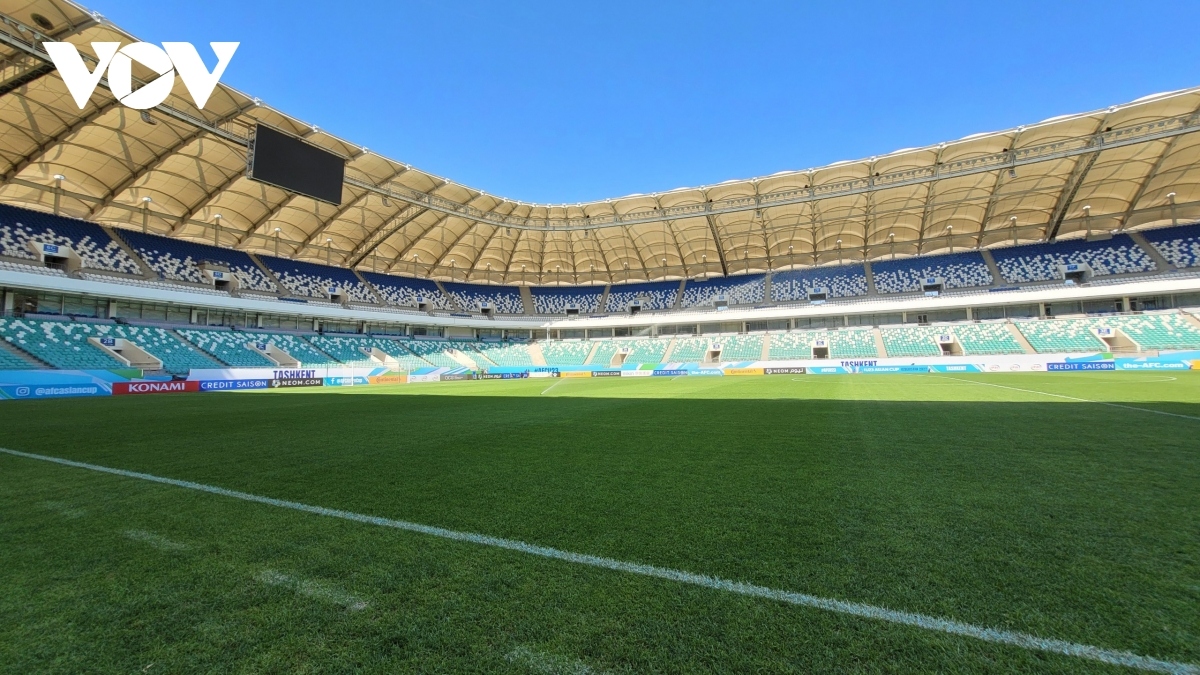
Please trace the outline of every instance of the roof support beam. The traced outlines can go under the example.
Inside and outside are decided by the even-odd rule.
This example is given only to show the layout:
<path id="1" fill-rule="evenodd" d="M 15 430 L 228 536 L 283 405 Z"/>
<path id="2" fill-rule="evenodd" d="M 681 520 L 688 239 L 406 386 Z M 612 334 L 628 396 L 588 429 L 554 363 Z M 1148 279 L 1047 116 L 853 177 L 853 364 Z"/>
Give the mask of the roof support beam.
<path id="1" fill-rule="evenodd" d="M 365 258 L 373 253 L 379 245 L 397 231 L 427 211 L 427 209 L 410 205 L 406 205 L 394 216 L 383 223 L 366 237 L 348 256 L 348 267 L 353 268 L 357 267 Z"/>
<path id="2" fill-rule="evenodd" d="M 714 220 L 714 216 L 710 215 L 706 215 L 706 220 L 710 230 L 721 267 L 723 277 L 729 274 L 724 251 L 718 231 Z"/>
<path id="3" fill-rule="evenodd" d="M 119 101 L 114 99 L 95 108 L 87 114 L 44 141 L 36 148 L 21 159 L 14 166 L 4 177 L 4 182 L 7 182 L 16 176 L 27 167 L 38 162 L 55 146 L 65 141 L 85 127 L 115 108 L 119 105 Z"/>
<path id="4" fill-rule="evenodd" d="M 1177 136 L 1170 139 L 1144 178 L 1139 184 L 1137 189 L 1120 221 L 1122 230 L 1128 227 L 1129 221 L 1138 203 L 1144 195 L 1150 183 L 1158 173 L 1166 158 L 1170 156 L 1182 136 Z M 1193 120 L 1200 118 L 1200 108 L 1196 108 L 1192 116 Z"/>
<path id="5" fill-rule="evenodd" d="M 1080 158 L 1077 162 L 1072 172 L 1059 195 L 1052 217 L 1047 226 L 1047 231 L 1045 237 L 1046 241 L 1054 241 L 1079 189 L 1100 153 L 1099 148 L 1091 154 Z"/>

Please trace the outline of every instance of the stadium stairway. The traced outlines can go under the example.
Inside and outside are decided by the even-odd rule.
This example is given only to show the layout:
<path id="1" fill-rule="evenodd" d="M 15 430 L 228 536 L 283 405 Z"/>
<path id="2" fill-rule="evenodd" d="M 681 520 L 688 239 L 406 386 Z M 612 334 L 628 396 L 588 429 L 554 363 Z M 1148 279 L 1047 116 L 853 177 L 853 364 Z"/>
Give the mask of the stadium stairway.
<path id="1" fill-rule="evenodd" d="M 997 287 L 1006 283 L 993 256 L 989 250 L 985 249 L 980 249 L 981 255 L 993 279 L 992 287 Z"/>
<path id="2" fill-rule="evenodd" d="M 249 257 L 275 287 L 277 291 L 280 295 L 291 295 L 287 289 L 271 270 L 268 266 L 263 263 L 256 255 L 248 253 Z"/>
<path id="3" fill-rule="evenodd" d="M 525 315 L 533 315 L 535 312 L 535 307 L 533 297 L 529 286 L 523 285 L 518 287 L 523 305 Z"/>
<path id="4" fill-rule="evenodd" d="M 887 358 L 888 356 L 886 345 L 879 327 L 873 327 L 872 332 L 878 355 L 882 358 Z"/>
<path id="5" fill-rule="evenodd" d="M 669 341 L 667 346 L 663 353 L 662 362 L 665 363 L 670 362 L 670 358 L 675 348 L 676 344 L 676 338 L 672 337 Z M 682 294 L 682 284 L 681 288 L 680 297 Z"/>
<path id="6" fill-rule="evenodd" d="M 20 369 L 38 370 L 54 368 L 52 365 L 19 348 L 5 340 L 0 340 L 0 368 L 9 370 Z"/>
<path id="7" fill-rule="evenodd" d="M 1133 241 L 1147 253 L 1154 262 L 1156 269 L 1153 273 L 1158 273 L 1175 269 L 1175 266 L 1170 263 L 1156 247 L 1150 244 L 1140 232 L 1131 231 L 1127 233 Z"/>
<path id="8" fill-rule="evenodd" d="M 671 308 L 674 310 L 678 310 L 682 307 L 683 295 L 684 290 L 687 280 L 685 279 L 680 281 L 679 287 L 676 292 L 675 301 Z M 669 354 L 672 347 L 668 347 L 668 351 L 665 353 Z M 667 360 L 664 357 L 664 362 Z M 672 339 L 672 346 L 674 341 Z"/>
<path id="9" fill-rule="evenodd" d="M 768 273 L 764 275 L 763 283 L 764 287 L 763 304 L 775 304 L 771 302 L 773 297 L 772 292 L 772 283 L 773 273 Z"/>
<path id="10" fill-rule="evenodd" d="M 765 361 L 769 360 L 771 341 L 771 334 L 766 332 L 763 336 L 763 346 L 760 357 L 760 360 Z"/>
<path id="11" fill-rule="evenodd" d="M 446 347 L 445 352 L 449 357 L 463 366 L 473 370 L 478 370 L 480 367 L 477 361 L 465 352 L 454 347 Z M 487 359 L 480 354 L 473 355 L 479 357 L 479 361 L 487 363 Z"/>
<path id="12" fill-rule="evenodd" d="M 870 261 L 864 261 L 863 264 L 867 287 L 867 296 L 870 297 L 878 295 L 878 292 L 876 288 L 872 269 Z"/>
<path id="13" fill-rule="evenodd" d="M 456 297 L 447 291 L 440 281 L 434 280 L 434 283 L 438 290 L 446 299 L 453 311 L 464 312 L 464 308 L 460 305 Z"/>
<path id="14" fill-rule="evenodd" d="M 606 284 L 602 292 L 599 300 L 599 304 L 597 305 L 599 312 L 603 313 L 605 308 L 607 307 L 608 298 L 611 285 Z"/>
<path id="15" fill-rule="evenodd" d="M 380 292 L 375 288 L 373 284 L 369 283 L 365 277 L 356 270 L 350 270 L 359 281 L 371 294 L 376 304 L 381 306 L 386 305 Z"/>
<path id="16" fill-rule="evenodd" d="M 540 345 L 536 342 L 532 342 L 526 345 L 526 347 L 535 366 L 544 366 L 548 365 Z M 530 311 L 532 306 L 530 302 L 524 298 L 522 299 L 527 301 L 525 305 L 527 312 Z"/>
<path id="17" fill-rule="evenodd" d="M 1036 354 L 1036 351 L 1016 325 L 1010 321 L 1006 321 L 1007 328 L 1013 336 L 1016 341 L 1022 348 L 1026 354 Z M 1002 278 L 997 276 L 996 279 L 1000 279 Z"/>
<path id="18" fill-rule="evenodd" d="M 1188 312 L 1181 312 L 1181 315 L 1189 322 L 1198 328 L 1200 328 L 1200 317 L 1199 317 Z"/>
<path id="19" fill-rule="evenodd" d="M 120 235 L 119 229 L 101 225 L 101 229 L 105 231 L 110 237 L 138 266 L 142 272 L 142 276 L 147 279 L 158 279 L 160 276 Z"/>

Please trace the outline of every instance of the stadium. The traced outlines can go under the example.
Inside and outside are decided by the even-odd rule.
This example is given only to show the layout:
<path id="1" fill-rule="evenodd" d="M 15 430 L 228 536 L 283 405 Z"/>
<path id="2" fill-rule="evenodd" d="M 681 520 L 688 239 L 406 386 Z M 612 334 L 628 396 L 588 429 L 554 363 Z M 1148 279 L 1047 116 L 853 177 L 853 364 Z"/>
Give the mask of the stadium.
<path id="1" fill-rule="evenodd" d="M 132 106 L 167 71 L 132 57 L 130 86 L 91 44 L 139 42 L 105 17 L 64 0 L 0 1 L 0 164 L 0 503 L 0 671 L 9 672 L 1200 672 L 1200 94 L 1200 86 L 855 161 L 689 188 L 571 204 L 528 203 L 489 194 L 381 155 L 218 82 L 202 106 L 185 76 L 156 105 Z M 80 101 L 50 45 L 72 45 L 99 85 Z"/>

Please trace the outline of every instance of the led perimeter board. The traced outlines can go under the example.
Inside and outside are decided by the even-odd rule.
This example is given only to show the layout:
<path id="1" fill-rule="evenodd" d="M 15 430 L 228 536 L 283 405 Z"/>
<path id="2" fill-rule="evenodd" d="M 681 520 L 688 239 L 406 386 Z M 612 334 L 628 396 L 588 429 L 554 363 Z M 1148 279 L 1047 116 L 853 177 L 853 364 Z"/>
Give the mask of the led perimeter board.
<path id="1" fill-rule="evenodd" d="M 248 178 L 335 205 L 341 202 L 345 163 L 344 158 L 301 139 L 260 123 L 256 128 L 250 143 L 247 161 Z"/>

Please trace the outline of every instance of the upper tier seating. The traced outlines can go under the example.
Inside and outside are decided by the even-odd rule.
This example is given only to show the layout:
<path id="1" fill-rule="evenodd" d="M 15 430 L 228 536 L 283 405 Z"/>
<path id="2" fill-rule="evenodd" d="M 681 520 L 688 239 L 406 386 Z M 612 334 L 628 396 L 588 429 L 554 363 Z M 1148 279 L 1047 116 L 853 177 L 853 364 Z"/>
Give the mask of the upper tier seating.
<path id="1" fill-rule="evenodd" d="M 136 275 L 142 275 L 141 268 L 101 227 L 92 223 L 0 204 L 0 254 L 12 257 L 34 260 L 38 259 L 28 245 L 29 241 L 67 246 L 80 257 L 85 268 Z"/>
<path id="2" fill-rule="evenodd" d="M 773 273 L 771 283 L 773 299 L 780 302 L 805 301 L 814 288 L 826 288 L 829 298 L 862 296 L 867 294 L 867 284 L 865 271 L 862 265 L 843 265 L 839 266 L 787 270 Z"/>
<path id="3" fill-rule="evenodd" d="M 923 326 L 910 326 L 895 328 L 881 328 L 880 331 L 888 357 L 911 357 L 938 356 L 943 353 L 937 342 L 937 337 L 947 331 L 933 327 Z"/>
<path id="4" fill-rule="evenodd" d="M 369 287 L 365 286 L 350 269 L 260 255 L 259 259 L 271 270 L 283 285 L 295 295 L 307 297 L 329 299 L 329 288 L 339 288 L 353 301 L 367 303 L 377 302 Z"/>
<path id="5" fill-rule="evenodd" d="M 1154 271 L 1156 267 L 1149 255 L 1132 241 L 1128 235 L 1122 234 L 1107 240 L 1090 242 L 1082 240 L 1061 241 L 1053 244 L 1038 244 L 992 249 L 992 254 L 999 269 L 1005 280 L 1011 283 L 1025 283 L 1060 279 L 1059 265 L 1078 263 L 1088 264 L 1096 276 Z"/>
<path id="6" fill-rule="evenodd" d="M 479 342 L 474 345 L 477 351 L 490 362 L 500 366 L 530 366 L 534 364 L 527 345 L 518 343 Z"/>
<path id="7" fill-rule="evenodd" d="M 0 260 L 0 270 L 4 270 L 27 273 L 48 275 L 49 276 L 60 276 L 64 277 L 68 274 L 63 270 L 54 268 L 44 267 L 37 264 L 16 263 Z"/>
<path id="8" fill-rule="evenodd" d="M 248 348 L 247 343 L 259 341 L 256 335 L 244 332 L 221 329 L 181 329 L 176 331 L 196 346 L 230 366 L 254 368 L 271 367 L 276 365 L 260 354 Z"/>
<path id="9" fill-rule="evenodd" d="M 1015 324 L 1033 348 L 1040 353 L 1075 352 L 1098 352 L 1105 351 L 1109 348 L 1090 330 L 1095 322 L 1091 319 L 1048 319 L 1033 321 L 1022 321 Z"/>
<path id="10" fill-rule="evenodd" d="M 0 317 L 0 336 L 12 345 L 59 369 L 119 369 L 127 366 L 89 342 L 88 338 L 94 336 L 91 323 L 8 318 Z"/>
<path id="11" fill-rule="evenodd" d="M 711 341 L 721 344 L 722 348 L 720 358 L 725 361 L 756 361 L 762 359 L 763 343 L 763 337 L 759 335 L 733 335 L 715 338 Z"/>
<path id="12" fill-rule="evenodd" d="M 445 290 L 459 305 L 463 310 L 471 312 L 478 312 L 483 304 L 489 304 L 497 314 L 515 315 L 524 313 L 524 307 L 519 288 L 513 287 L 443 282 L 442 286 Z"/>
<path id="13" fill-rule="evenodd" d="M 681 337 L 675 339 L 675 345 L 671 353 L 670 358 L 671 362 L 699 362 L 703 361 L 711 341 L 707 338 L 695 337 Z"/>
<path id="14" fill-rule="evenodd" d="M 150 267 L 165 278 L 201 283 L 209 282 L 198 266 L 201 262 L 208 262 L 227 267 L 236 278 L 241 289 L 253 290 L 272 293 L 277 292 L 274 284 L 246 253 L 236 250 L 218 247 L 190 241 L 141 233 L 131 230 L 122 230 L 118 233 L 145 261 Z"/>
<path id="15" fill-rule="evenodd" d="M 600 311 L 599 304 L 604 291 L 604 286 L 587 286 L 583 287 L 530 287 L 535 314 L 565 314 L 568 307 L 575 307 L 582 313 L 596 313 Z"/>
<path id="16" fill-rule="evenodd" d="M 395 306 L 417 308 L 419 300 L 423 301 L 435 310 L 448 310 L 452 308 L 450 301 L 441 291 L 433 280 L 397 276 L 368 272 L 362 272 L 363 277 L 369 281 L 378 291 L 386 303 Z"/>
<path id="17" fill-rule="evenodd" d="M 1142 231 L 1141 233 L 1150 244 L 1171 264 L 1178 268 L 1195 267 L 1200 265 L 1200 223 L 1195 224 Z"/>
<path id="18" fill-rule="evenodd" d="M 1007 322 L 990 322 L 986 323 L 957 324 L 943 330 L 953 334 L 959 343 L 965 355 L 1004 354 L 1021 354 L 1025 351 L 1010 330 Z"/>
<path id="19" fill-rule="evenodd" d="M 680 282 L 675 281 L 642 283 L 614 285 L 610 287 L 607 301 L 606 312 L 622 313 L 627 311 L 630 304 L 636 301 L 640 301 L 642 311 L 656 311 L 670 309 L 674 307 L 678 293 Z"/>
<path id="20" fill-rule="evenodd" d="M 653 364 L 662 363 L 665 352 L 669 344 L 669 340 L 649 338 L 622 341 L 618 347 L 631 349 L 623 363 L 630 364 Z"/>
<path id="21" fill-rule="evenodd" d="M 720 277 L 699 281 L 688 281 L 685 286 L 681 300 L 681 308 L 702 307 L 710 307 L 719 296 L 724 296 L 730 305 L 743 305 L 760 303 L 764 301 L 765 285 L 765 274 Z"/>
<path id="22" fill-rule="evenodd" d="M 872 262 L 872 271 L 876 290 L 880 293 L 900 293 L 920 291 L 924 278 L 942 278 L 946 289 L 989 286 L 993 283 L 993 277 L 981 254 L 976 251 Z"/>
<path id="23" fill-rule="evenodd" d="M 547 364 L 552 366 L 565 365 L 583 365 L 591 352 L 593 345 L 592 341 L 549 341 L 540 343 L 543 356 Z"/>

